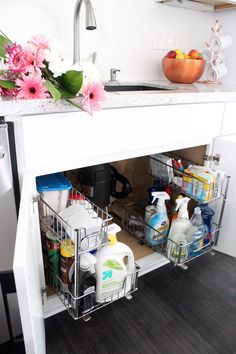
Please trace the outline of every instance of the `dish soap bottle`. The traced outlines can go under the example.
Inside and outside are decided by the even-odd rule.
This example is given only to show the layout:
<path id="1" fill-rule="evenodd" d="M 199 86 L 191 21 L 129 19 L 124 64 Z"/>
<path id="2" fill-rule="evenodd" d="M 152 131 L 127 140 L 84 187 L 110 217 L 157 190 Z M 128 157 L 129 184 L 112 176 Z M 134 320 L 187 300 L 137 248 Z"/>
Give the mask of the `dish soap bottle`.
<path id="1" fill-rule="evenodd" d="M 207 226 L 207 235 L 204 240 L 204 243 L 205 245 L 210 244 L 212 237 L 212 224 L 212 219 L 215 214 L 215 212 L 212 208 L 207 205 L 209 204 L 202 204 L 201 207 L 201 211 L 204 224 Z"/>
<path id="2" fill-rule="evenodd" d="M 152 202 L 153 204 L 157 198 L 158 200 L 156 207 L 156 212 L 151 217 L 148 222 L 148 225 L 146 233 L 146 238 L 147 244 L 154 247 L 159 245 L 166 241 L 168 231 L 169 227 L 169 221 L 166 208 L 165 201 L 170 199 L 169 195 L 165 192 L 152 192 L 153 199 Z"/>
<path id="3" fill-rule="evenodd" d="M 103 303 L 115 300 L 127 294 L 131 289 L 133 276 L 131 275 L 135 269 L 134 256 L 132 250 L 126 245 L 122 243 L 117 241 L 116 234 L 108 234 L 109 244 L 102 247 L 97 251 L 96 255 L 97 261 L 95 265 L 96 279 L 97 279 L 96 298 L 97 302 Z"/>
<path id="4" fill-rule="evenodd" d="M 192 225 L 193 226 L 188 229 L 186 237 L 188 242 L 192 242 L 192 243 L 189 247 L 189 256 L 195 256 L 199 254 L 200 253 L 203 246 L 204 238 L 206 238 L 207 234 L 207 226 L 204 224 L 201 212 L 201 208 L 199 207 L 194 207 L 194 212 L 190 220 L 190 221 Z"/>
<path id="5" fill-rule="evenodd" d="M 176 198 L 176 206 L 175 210 L 178 211 L 178 217 L 172 220 L 171 226 L 168 238 L 167 247 L 167 252 L 168 258 L 175 262 L 182 263 L 187 259 L 188 255 L 187 243 L 186 234 L 187 231 L 192 225 L 189 220 L 188 207 L 188 203 L 191 198 L 186 197 L 182 198 Z"/>

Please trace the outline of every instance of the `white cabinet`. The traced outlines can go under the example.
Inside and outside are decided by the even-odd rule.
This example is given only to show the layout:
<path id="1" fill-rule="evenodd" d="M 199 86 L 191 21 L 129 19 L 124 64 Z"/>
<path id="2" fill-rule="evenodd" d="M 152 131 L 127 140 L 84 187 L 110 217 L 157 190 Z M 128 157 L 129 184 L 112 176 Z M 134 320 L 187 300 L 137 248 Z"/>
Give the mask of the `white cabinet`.
<path id="1" fill-rule="evenodd" d="M 223 120 L 222 127 L 221 135 L 236 134 L 236 116 L 235 118 L 236 112 L 236 102 L 227 102 L 229 103 L 225 103 L 225 109 L 224 116 Z"/>
<path id="2" fill-rule="evenodd" d="M 219 169 L 227 172 L 228 175 L 231 176 L 229 186 L 227 197 L 227 202 L 225 207 L 224 216 L 222 222 L 222 230 L 218 242 L 216 249 L 222 252 L 230 255 L 236 257 L 236 247 L 235 226 L 236 204 L 236 166 L 233 159 L 234 157 L 234 153 L 236 150 L 236 134 L 231 136 L 216 138 L 215 140 L 213 153 L 220 153 L 220 161 L 219 165 L 212 164 L 212 168 Z"/>
<path id="3" fill-rule="evenodd" d="M 205 144 L 211 144 L 215 136 L 220 135 L 224 104 L 218 103 L 211 104 L 199 104 L 135 108 L 111 110 L 105 110 L 91 117 L 82 112 L 53 114 L 47 115 L 24 116 L 16 118 L 16 137 L 19 154 L 19 165 L 22 190 L 14 263 L 14 269 L 20 309 L 27 353 L 32 354 L 37 353 L 41 354 L 45 353 L 45 339 L 43 318 L 62 309 L 58 304 L 59 300 L 54 297 L 43 307 L 41 292 L 45 285 L 41 247 L 38 210 L 33 201 L 35 190 L 35 176 L 107 162 L 135 157 Z M 157 267 L 166 263 L 161 260 L 157 262 Z M 227 146 L 232 150 L 233 142 Z M 153 269 L 153 265 L 149 265 L 149 270 Z M 152 255 L 148 258 L 154 262 Z M 222 238 L 226 237 L 222 231 Z"/>
<path id="4" fill-rule="evenodd" d="M 193 104 L 116 109 L 107 109 L 97 113 L 90 118 L 87 113 L 82 112 L 60 113 L 19 117 L 17 124 L 18 135 L 17 148 L 20 154 L 20 178 L 25 170 L 33 170 L 35 175 L 39 175 L 112 161 L 120 160 L 165 151 L 211 143 L 212 139 L 220 134 L 221 124 L 224 111 L 224 103 L 207 103 L 205 104 Z"/>
<path id="5" fill-rule="evenodd" d="M 13 267 L 14 271 L 18 300 L 24 336 L 25 345 L 27 353 L 32 353 L 45 354 L 45 343 L 44 320 L 41 293 L 41 289 L 45 287 L 43 272 L 43 268 L 38 217 L 38 208 L 34 206 L 33 200 L 34 180 L 30 174 L 25 174 L 22 187 L 20 208 L 19 215 Z"/>

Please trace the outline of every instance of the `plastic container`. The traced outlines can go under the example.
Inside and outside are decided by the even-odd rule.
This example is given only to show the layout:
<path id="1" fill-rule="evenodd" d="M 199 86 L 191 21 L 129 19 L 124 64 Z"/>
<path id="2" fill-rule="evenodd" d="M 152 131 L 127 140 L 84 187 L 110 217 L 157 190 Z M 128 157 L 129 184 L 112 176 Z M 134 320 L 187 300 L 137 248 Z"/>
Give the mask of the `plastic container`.
<path id="1" fill-rule="evenodd" d="M 84 207 L 90 204 L 86 200 L 82 200 L 81 203 L 76 203 L 71 205 L 62 211 L 59 215 L 69 226 L 67 228 L 65 225 L 65 229 L 72 241 L 75 241 L 76 235 L 76 231 L 70 232 L 71 227 L 73 230 L 80 229 L 81 243 L 81 250 L 87 250 L 93 248 L 97 248 L 102 242 L 103 233 L 101 233 L 102 226 L 103 220 L 97 215 L 96 211 L 91 208 L 86 208 Z"/>
<path id="2" fill-rule="evenodd" d="M 79 272 L 78 296 L 82 298 L 77 300 L 78 302 L 79 310 L 80 314 L 85 314 L 89 312 L 94 308 L 96 301 L 95 295 L 96 287 L 95 267 L 94 266 L 96 262 L 97 258 L 89 253 L 84 253 L 80 255 Z M 71 276 L 72 292 L 74 294 L 74 263 L 73 265 L 73 272 Z"/>
<path id="3" fill-rule="evenodd" d="M 189 220 L 188 207 L 188 203 L 190 199 L 187 197 L 182 198 L 176 198 L 176 206 L 175 211 L 179 210 L 177 219 L 176 217 L 172 219 L 171 227 L 169 232 L 167 246 L 167 252 L 168 258 L 175 262 L 179 262 L 181 263 L 186 260 L 188 256 L 187 243 L 186 235 L 187 231 L 192 225 Z"/>
<path id="4" fill-rule="evenodd" d="M 108 234 L 109 244 L 99 249 L 96 254 L 97 261 L 95 265 L 96 277 L 97 280 L 96 297 L 97 302 L 103 303 L 115 300 L 127 294 L 131 290 L 132 282 L 132 276 L 127 275 L 135 271 L 134 255 L 131 249 L 126 245 L 120 242 L 117 242 L 116 235 L 114 234 Z"/>
<path id="5" fill-rule="evenodd" d="M 174 176 L 172 164 L 172 159 L 169 157 L 163 154 L 153 154 L 155 155 L 150 155 L 149 160 L 149 166 L 151 175 L 158 178 L 165 183 L 171 183 L 173 180 Z"/>
<path id="6" fill-rule="evenodd" d="M 60 248 L 60 272 L 61 280 L 71 288 L 71 284 L 70 277 L 71 279 L 70 273 L 73 271 L 74 257 L 75 248 L 74 243 L 69 240 L 64 240 L 61 245 Z"/>
<path id="7" fill-rule="evenodd" d="M 162 186 L 161 185 L 160 180 L 154 180 L 154 181 L 153 185 L 148 188 L 147 191 L 147 204 L 150 205 L 152 204 L 153 196 L 152 197 L 152 192 L 163 191 L 166 189 Z"/>
<path id="8" fill-rule="evenodd" d="M 47 260 L 49 268 L 48 271 L 49 281 L 50 285 L 55 286 L 59 285 L 58 284 L 58 280 L 57 276 L 59 276 L 60 270 L 60 243 L 54 235 L 49 231 L 47 231 L 46 236 L 47 259 Z"/>
<path id="9" fill-rule="evenodd" d="M 174 262 L 177 263 L 183 263 L 188 257 L 188 250 L 187 241 L 184 233 L 181 233 L 177 234 L 177 233 L 172 236 L 172 242 L 168 241 L 167 247 L 168 257 L 170 259 Z"/>
<path id="10" fill-rule="evenodd" d="M 207 236 L 208 234 L 208 230 L 206 225 L 204 224 L 201 212 L 201 208 L 199 207 L 195 207 L 194 209 L 194 213 L 191 218 L 190 221 L 192 225 L 192 227 L 188 229 L 187 234 L 187 241 L 189 242 L 193 242 L 190 252 L 189 256 L 194 256 L 198 255 L 201 251 L 201 249 L 203 246 L 204 240 Z M 190 254 L 192 250 L 193 254 Z"/>
<path id="11" fill-rule="evenodd" d="M 169 221 L 165 204 L 165 201 L 170 199 L 169 195 L 165 192 L 152 192 L 153 200 L 153 204 L 156 198 L 158 198 L 158 202 L 156 208 L 156 212 L 152 215 L 148 221 L 148 226 L 149 226 L 146 230 L 146 234 L 145 236 L 147 244 L 154 247 L 159 245 L 166 241 L 167 237 L 167 233 L 169 228 Z"/>
<path id="12" fill-rule="evenodd" d="M 36 177 L 36 184 L 37 190 L 40 194 L 42 199 L 56 212 L 58 213 L 66 208 L 69 194 L 69 191 L 72 187 L 71 182 L 61 173 L 57 173 L 53 174 L 45 175 Z"/>
<path id="13" fill-rule="evenodd" d="M 205 202 L 214 199 L 214 188 L 216 181 L 216 172 L 203 166 L 196 166 L 192 165 L 183 171 L 185 172 L 183 179 L 182 192 L 186 193 L 195 197 L 198 201 Z"/>
<path id="14" fill-rule="evenodd" d="M 204 240 L 204 244 L 209 243 L 211 239 L 212 235 L 212 219 L 215 214 L 215 211 L 206 204 L 202 204 L 201 206 L 201 210 L 203 221 L 206 226 L 208 230 L 207 231 L 207 236 Z"/>

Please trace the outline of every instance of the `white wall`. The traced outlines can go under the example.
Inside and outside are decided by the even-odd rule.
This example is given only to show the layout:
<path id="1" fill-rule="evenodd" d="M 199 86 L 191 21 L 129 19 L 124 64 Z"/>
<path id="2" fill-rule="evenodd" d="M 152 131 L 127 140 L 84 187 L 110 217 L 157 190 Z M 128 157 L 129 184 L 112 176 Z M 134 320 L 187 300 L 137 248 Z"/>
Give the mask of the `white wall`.
<path id="1" fill-rule="evenodd" d="M 109 76 L 109 68 L 114 67 L 122 69 L 119 75 L 121 80 L 144 79 L 156 79 L 162 77 L 161 66 L 161 58 L 167 50 L 178 48 L 187 51 L 193 48 L 200 49 L 209 36 L 209 30 L 212 23 L 212 14 L 195 12 L 189 10 L 173 8 L 158 4 L 153 0 L 92 0 L 97 20 L 97 31 L 85 31 L 83 11 L 82 10 L 81 47 L 82 58 L 89 58 L 94 50 L 98 52 L 97 65 L 102 74 L 102 79 L 106 80 Z M 28 39 L 32 34 L 43 33 L 52 38 L 61 40 L 67 46 L 67 57 L 72 57 L 73 37 L 73 12 L 75 1 L 55 0 L 2 0 L 0 16 L 1 29 L 9 35 L 12 40 L 20 41 Z"/>
<path id="2" fill-rule="evenodd" d="M 222 25 L 222 27 L 224 34 L 228 34 L 232 36 L 232 46 L 226 50 L 224 52 L 225 57 L 228 68 L 228 73 L 224 80 L 224 81 L 229 83 L 236 84 L 236 66 L 235 62 L 236 48 L 236 28 L 235 23 L 236 13 L 236 9 L 232 10 L 230 10 L 216 14 L 218 15 L 217 17 Z"/>

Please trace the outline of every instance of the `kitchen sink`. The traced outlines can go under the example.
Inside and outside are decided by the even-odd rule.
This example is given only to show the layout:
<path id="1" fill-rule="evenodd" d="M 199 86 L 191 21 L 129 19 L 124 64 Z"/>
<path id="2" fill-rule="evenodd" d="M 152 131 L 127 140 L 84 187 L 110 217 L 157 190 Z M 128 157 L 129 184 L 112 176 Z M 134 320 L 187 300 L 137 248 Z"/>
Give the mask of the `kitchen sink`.
<path id="1" fill-rule="evenodd" d="M 104 89 L 108 92 L 128 91 L 151 91 L 170 90 L 174 88 L 163 87 L 159 85 L 151 84 L 118 84 L 114 85 L 110 84 L 106 85 L 105 83 Z"/>

